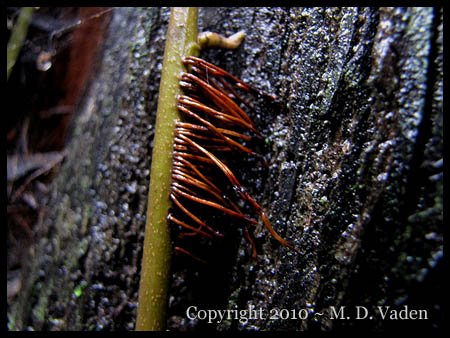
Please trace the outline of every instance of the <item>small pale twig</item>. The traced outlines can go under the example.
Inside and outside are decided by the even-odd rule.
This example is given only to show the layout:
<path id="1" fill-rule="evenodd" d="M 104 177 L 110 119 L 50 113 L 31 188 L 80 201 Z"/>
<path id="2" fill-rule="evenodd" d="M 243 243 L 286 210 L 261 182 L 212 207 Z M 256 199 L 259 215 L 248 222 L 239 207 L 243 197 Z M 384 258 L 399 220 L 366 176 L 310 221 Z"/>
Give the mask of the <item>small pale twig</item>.
<path id="1" fill-rule="evenodd" d="M 245 37 L 245 31 L 242 30 L 228 37 L 222 35 L 217 33 L 207 31 L 199 34 L 198 37 L 198 43 L 201 48 L 216 48 L 231 49 L 235 49 L 239 47 Z"/>

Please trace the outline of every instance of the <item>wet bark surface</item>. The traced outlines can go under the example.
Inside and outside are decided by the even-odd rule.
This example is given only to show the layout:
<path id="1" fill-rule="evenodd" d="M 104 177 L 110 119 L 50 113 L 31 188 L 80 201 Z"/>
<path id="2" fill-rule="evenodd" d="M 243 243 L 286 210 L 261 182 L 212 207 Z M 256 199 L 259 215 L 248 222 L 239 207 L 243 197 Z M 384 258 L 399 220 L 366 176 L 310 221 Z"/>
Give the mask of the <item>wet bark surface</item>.
<path id="1" fill-rule="evenodd" d="M 229 34 L 245 28 L 247 35 L 244 44 L 235 51 L 211 50 L 201 56 L 266 91 L 278 95 L 277 103 L 271 104 L 257 98 L 251 116 L 266 139 L 261 149 L 270 164 L 267 168 L 249 161 L 239 173 L 251 192 L 266 210 L 276 230 L 295 245 L 299 252 L 282 247 L 260 227 L 256 230 L 259 259 L 252 261 L 249 248 L 239 231 L 213 246 L 204 245 L 209 264 L 201 265 L 182 257 L 175 257 L 169 310 L 168 327 L 173 330 L 329 330 L 352 328 L 375 330 L 397 328 L 437 328 L 442 324 L 443 190 L 442 10 L 433 8 L 208 8 L 200 10 L 200 28 Z M 22 290 L 8 308 L 9 327 L 13 329 L 58 330 L 130 330 L 134 327 L 148 188 L 152 141 L 165 32 L 168 20 L 168 9 L 122 9 L 114 10 L 100 68 L 79 109 L 67 157 L 53 188 L 46 213 L 35 233 L 36 244 L 31 251 L 22 274 Z M 224 320 L 219 323 L 187 319 L 186 308 L 192 304 L 205 309 L 248 309 L 249 305 L 268 312 L 275 308 L 309 312 L 306 319 L 278 319 Z M 332 320 L 330 309 L 346 305 L 353 319 L 356 305 L 374 309 L 379 306 L 428 310 L 428 320 L 416 321 L 383 320 L 375 313 L 375 320 Z"/>

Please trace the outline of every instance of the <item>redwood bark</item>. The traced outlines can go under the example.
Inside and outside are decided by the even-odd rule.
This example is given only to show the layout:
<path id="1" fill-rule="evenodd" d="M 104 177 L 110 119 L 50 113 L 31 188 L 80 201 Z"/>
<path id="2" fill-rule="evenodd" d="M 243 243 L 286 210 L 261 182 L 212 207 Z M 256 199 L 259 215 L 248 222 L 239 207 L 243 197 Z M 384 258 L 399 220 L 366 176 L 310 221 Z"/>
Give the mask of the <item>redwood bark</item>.
<path id="1" fill-rule="evenodd" d="M 352 328 L 368 330 L 386 330 L 394 328 L 440 328 L 442 324 L 443 258 L 443 71 L 442 8 L 205 8 L 200 10 L 200 28 L 230 34 L 245 28 L 247 35 L 244 44 L 235 51 L 210 50 L 202 54 L 204 58 L 264 90 L 279 96 L 276 105 L 255 99 L 253 117 L 266 140 L 262 149 L 270 163 L 266 169 L 257 165 L 242 177 L 255 197 L 265 208 L 276 230 L 297 247 L 300 253 L 281 247 L 260 227 L 257 233 L 258 261 L 253 261 L 247 244 L 239 233 L 213 248 L 210 265 L 202 266 L 181 258 L 174 263 L 168 323 L 171 330 L 332 330 Z M 36 242 L 29 256 L 20 294 L 8 307 L 10 329 L 130 330 L 134 327 L 153 131 L 168 9 L 119 8 L 114 10 L 98 75 L 89 88 L 77 120 L 66 161 L 53 188 L 46 215 L 35 234 Z M 277 307 L 292 310 L 308 309 L 309 317 L 304 320 L 280 320 L 258 319 L 242 323 L 233 319 L 211 324 L 186 318 L 186 308 L 192 304 L 207 309 L 246 309 L 250 305 L 269 310 Z M 352 308 L 357 305 L 368 307 L 385 306 L 428 310 L 429 319 L 424 321 L 332 320 L 329 314 L 330 307 L 346 306 Z"/>

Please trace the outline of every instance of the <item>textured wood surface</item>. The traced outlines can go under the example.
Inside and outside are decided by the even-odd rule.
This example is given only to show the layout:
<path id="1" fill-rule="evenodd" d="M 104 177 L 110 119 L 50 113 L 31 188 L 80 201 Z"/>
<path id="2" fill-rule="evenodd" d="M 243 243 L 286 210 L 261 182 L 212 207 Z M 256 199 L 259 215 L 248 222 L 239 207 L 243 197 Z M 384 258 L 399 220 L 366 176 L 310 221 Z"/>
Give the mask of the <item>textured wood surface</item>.
<path id="1" fill-rule="evenodd" d="M 257 262 L 251 260 L 248 247 L 243 239 L 231 240 L 217 250 L 212 263 L 205 267 L 181 261 L 175 264 L 168 322 L 172 330 L 327 330 L 352 327 L 373 330 L 408 327 L 433 328 L 442 325 L 441 299 L 443 264 L 443 96 L 442 74 L 443 68 L 442 11 L 434 8 L 207 8 L 200 11 L 200 28 L 230 34 L 245 28 L 247 35 L 244 44 L 236 51 L 211 50 L 201 56 L 247 81 L 278 96 L 278 103 L 273 105 L 257 101 L 253 117 L 266 138 L 265 154 L 270 164 L 267 169 L 256 167 L 244 177 L 253 193 L 266 209 L 276 230 L 296 245 L 300 254 L 279 246 L 261 227 L 257 237 L 260 253 Z M 37 243 L 30 255 L 20 296 L 9 309 L 10 328 L 97 330 L 133 329 L 134 325 L 152 140 L 164 38 L 168 17 L 168 9 L 123 9 L 115 9 L 100 69 L 83 102 L 65 163 L 55 184 L 46 215 L 36 235 Z M 263 308 L 309 309 L 308 320 L 252 320 L 246 323 L 228 320 L 213 324 L 187 319 L 185 313 L 188 305 L 215 309 L 245 309 L 250 305 Z M 330 306 L 385 306 L 429 309 L 429 321 L 332 321 L 328 315 Z"/>

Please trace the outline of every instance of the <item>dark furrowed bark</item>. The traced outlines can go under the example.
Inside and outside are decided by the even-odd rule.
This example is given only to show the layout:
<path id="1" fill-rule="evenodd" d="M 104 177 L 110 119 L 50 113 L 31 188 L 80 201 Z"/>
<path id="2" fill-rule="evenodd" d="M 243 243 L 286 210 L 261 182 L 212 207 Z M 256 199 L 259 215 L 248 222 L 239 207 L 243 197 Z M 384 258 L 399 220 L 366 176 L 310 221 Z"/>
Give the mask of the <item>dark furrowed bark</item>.
<path id="1" fill-rule="evenodd" d="M 431 328 L 441 326 L 442 320 L 443 190 L 442 10 L 434 8 L 206 8 L 200 10 L 200 27 L 228 35 L 245 28 L 248 37 L 236 51 L 213 50 L 202 53 L 202 57 L 254 86 L 278 96 L 276 103 L 268 103 L 262 98 L 251 102 L 256 111 L 250 116 L 266 139 L 261 149 L 270 163 L 268 170 L 251 162 L 239 173 L 257 201 L 264 207 L 276 231 L 293 243 L 300 253 L 285 248 L 269 237 L 261 223 L 256 239 L 259 256 L 255 263 L 242 233 L 235 239 L 217 243 L 212 261 L 203 266 L 185 259 L 175 262 L 169 314 L 169 328 L 175 330 L 323 330 L 353 328 L 376 330 L 404 327 Z M 91 85 L 77 120 L 67 159 L 55 184 L 45 217 L 36 235 L 37 242 L 29 257 L 21 293 L 8 309 L 11 328 L 98 330 L 130 329 L 134 327 L 154 119 L 168 10 L 164 9 L 115 9 L 98 78 Z M 212 324 L 186 319 L 186 307 L 197 304 L 207 309 L 247 309 L 249 305 L 263 308 L 308 309 L 310 314 L 306 320 L 253 319 L 243 324 L 234 319 Z M 420 321 L 330 320 L 330 308 L 357 306 L 427 309 L 430 320 Z"/>

